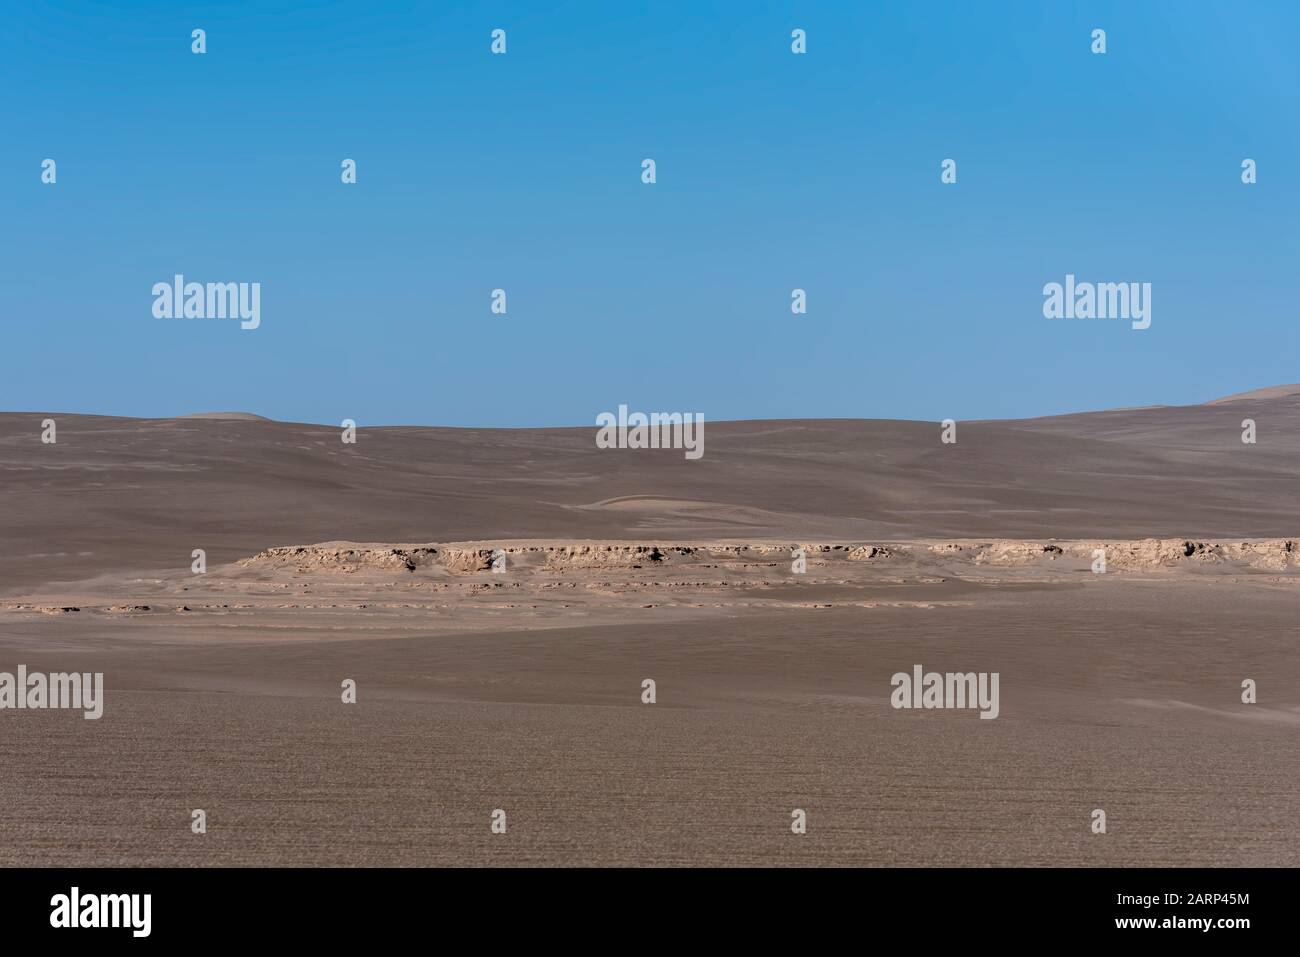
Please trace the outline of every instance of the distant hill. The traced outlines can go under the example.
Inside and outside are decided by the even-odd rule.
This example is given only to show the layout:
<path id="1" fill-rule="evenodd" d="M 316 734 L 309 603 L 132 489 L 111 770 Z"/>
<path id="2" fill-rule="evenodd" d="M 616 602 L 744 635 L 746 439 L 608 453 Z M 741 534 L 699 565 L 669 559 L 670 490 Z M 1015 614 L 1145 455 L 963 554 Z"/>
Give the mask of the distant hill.
<path id="1" fill-rule="evenodd" d="M 1300 394 L 1300 384 L 1290 384 L 1270 387 L 1239 393 L 1220 398 L 1205 404 L 1214 405 L 1249 400 L 1258 400 L 1278 398 Z"/>
<path id="2" fill-rule="evenodd" d="M 355 445 L 343 444 L 337 427 L 274 422 L 243 413 L 217 413 L 223 418 L 137 419 L 59 414 L 57 445 L 40 443 L 42 413 L 0 414 L 0 472 L 7 507 L 0 509 L 0 582 L 75 580 L 101 572 L 170 568 L 204 547 L 210 564 L 246 557 L 274 545 L 341 540 L 368 542 L 439 542 L 505 539 L 864 541 L 911 538 L 1280 537 L 1300 535 L 1300 386 L 1280 386 L 1201 405 L 1098 412 L 1028 420 L 957 423 L 957 444 L 942 445 L 938 422 L 878 420 L 791 420 L 706 423 L 703 459 L 688 461 L 681 450 L 597 449 L 594 426 L 568 429 L 361 428 Z M 1241 442 L 1244 418 L 1256 422 L 1257 443 Z"/>
<path id="3" fill-rule="evenodd" d="M 231 411 L 232 412 L 214 412 L 192 413 L 176 417 L 186 419 L 207 419 L 253 421 L 269 422 L 273 420 L 252 413 Z"/>

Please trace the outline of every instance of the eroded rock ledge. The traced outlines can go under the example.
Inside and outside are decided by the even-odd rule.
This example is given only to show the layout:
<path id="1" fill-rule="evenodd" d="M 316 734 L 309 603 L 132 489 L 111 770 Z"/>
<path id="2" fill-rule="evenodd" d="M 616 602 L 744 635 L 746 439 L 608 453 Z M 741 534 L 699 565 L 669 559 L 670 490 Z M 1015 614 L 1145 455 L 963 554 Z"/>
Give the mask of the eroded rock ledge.
<path id="1" fill-rule="evenodd" d="M 693 543 L 685 544 L 610 542 L 489 542 L 434 544 L 385 544 L 338 542 L 269 548 L 236 564 L 246 569 L 289 569 L 305 572 L 391 571 L 395 573 L 436 570 L 452 574 L 475 574 L 491 571 L 494 553 L 504 552 L 508 567 L 557 573 L 570 569 L 634 569 L 724 563 L 772 564 L 791 561 L 800 548 L 810 564 L 857 562 L 915 564 L 954 563 L 1002 566 L 1027 566 L 1060 562 L 1093 564 L 1099 550 L 1104 551 L 1108 570 L 1169 569 L 1222 565 L 1280 572 L 1297 567 L 1296 539 L 1198 541 L 1180 538 L 1135 540 L 1037 541 L 1005 539 L 868 543 Z"/>

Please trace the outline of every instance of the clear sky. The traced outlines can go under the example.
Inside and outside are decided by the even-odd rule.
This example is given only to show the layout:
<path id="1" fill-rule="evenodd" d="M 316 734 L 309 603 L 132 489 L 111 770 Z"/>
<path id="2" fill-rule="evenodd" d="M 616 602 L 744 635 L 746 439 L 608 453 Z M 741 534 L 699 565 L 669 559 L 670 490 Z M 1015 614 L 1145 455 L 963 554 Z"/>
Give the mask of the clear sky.
<path id="1" fill-rule="evenodd" d="M 21 3 L 6 7 L 0 46 L 0 409 L 154 416 L 236 409 L 297 421 L 500 426 L 591 425 L 604 409 L 703 412 L 708 420 L 781 417 L 986 418 L 1198 400 L 1300 378 L 1300 4 L 1287 3 L 669 3 L 167 3 Z M 261 326 L 154 318 L 151 286 L 180 272 L 189 280 L 261 282 Z M 1043 286 L 1069 272 L 1083 280 L 1152 282 L 1152 325 L 1043 318 Z M 506 289 L 508 314 L 490 313 L 491 289 Z M 790 313 L 793 288 L 807 289 L 808 314 Z M 507 30 L 507 54 L 490 54 L 492 29 Z M 1258 162 L 1258 184 L 1241 184 L 1242 159 Z M 342 159 L 357 160 L 358 183 L 340 183 Z M 807 54 L 790 52 L 792 29 L 807 30 Z M 940 163 L 957 160 L 957 184 L 940 183 Z M 206 29 L 207 53 L 191 54 L 192 29 Z M 657 184 L 641 183 L 642 159 L 657 161 Z M 1107 53 L 1090 52 L 1092 29 L 1106 29 Z M 57 160 L 57 184 L 41 183 L 43 159 Z"/>

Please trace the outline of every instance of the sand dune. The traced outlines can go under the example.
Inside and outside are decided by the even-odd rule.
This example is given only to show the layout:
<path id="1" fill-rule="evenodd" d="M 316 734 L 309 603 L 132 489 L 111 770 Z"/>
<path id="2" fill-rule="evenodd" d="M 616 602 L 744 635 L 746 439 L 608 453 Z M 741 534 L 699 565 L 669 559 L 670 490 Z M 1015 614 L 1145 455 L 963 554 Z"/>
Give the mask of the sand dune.
<path id="1" fill-rule="evenodd" d="M 1263 388 L 1234 394 L 1210 401 L 1206 404 L 1211 406 L 1229 403 L 1247 401 L 1251 402 L 1291 396 L 1300 394 L 1300 383 Z"/>
<path id="2" fill-rule="evenodd" d="M 252 413 L 235 411 L 211 412 L 190 413 L 176 418 L 183 419 L 206 419 L 252 421 L 272 421 L 264 417 Z"/>
<path id="3" fill-rule="evenodd" d="M 336 428 L 273 422 L 214 419 L 139 420 L 60 415 L 57 445 L 40 444 L 40 414 L 0 414 L 0 472 L 9 506 L 0 516 L 0 586 L 84 577 L 106 570 L 166 568 L 204 547 L 214 562 L 234 561 L 276 544 L 328 541 L 444 541 L 525 538 L 638 540 L 643 537 L 861 540 L 985 536 L 1015 538 L 1274 537 L 1300 528 L 1300 500 L 1292 493 L 1300 465 L 1300 393 L 1198 406 L 1095 413 L 1018 421 L 959 423 L 957 444 L 942 445 L 938 423 L 856 420 L 708 423 L 708 454 L 694 462 L 670 451 L 597 450 L 593 428 L 525 430 L 362 428 L 356 445 L 344 445 Z M 1258 443 L 1243 445 L 1241 421 L 1248 414 L 1257 421 Z"/>

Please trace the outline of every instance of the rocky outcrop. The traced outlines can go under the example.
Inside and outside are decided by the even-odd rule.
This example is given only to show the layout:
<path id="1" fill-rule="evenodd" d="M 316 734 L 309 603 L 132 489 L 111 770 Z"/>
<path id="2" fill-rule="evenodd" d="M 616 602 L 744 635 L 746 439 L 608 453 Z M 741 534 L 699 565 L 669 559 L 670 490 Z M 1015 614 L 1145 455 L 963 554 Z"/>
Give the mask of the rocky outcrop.
<path id="1" fill-rule="evenodd" d="M 568 570 L 633 570 L 697 565 L 736 568 L 780 566 L 793 558 L 798 548 L 822 570 L 838 562 L 949 565 L 1034 566 L 1058 563 L 1091 565 L 1103 550 L 1108 570 L 1193 568 L 1219 565 L 1281 572 L 1295 566 L 1297 553 L 1292 539 L 1208 542 L 1185 539 L 1150 539 L 1119 541 L 1034 541 L 997 539 L 983 542 L 899 542 L 887 544 L 843 543 L 714 543 L 669 544 L 610 542 L 560 543 L 480 543 L 385 545 L 338 542 L 271 548 L 236 564 L 246 569 L 288 569 L 299 572 L 354 573 L 359 571 L 409 573 L 425 570 L 460 576 L 492 571 L 494 556 L 505 555 L 505 569 L 560 574 Z"/>

